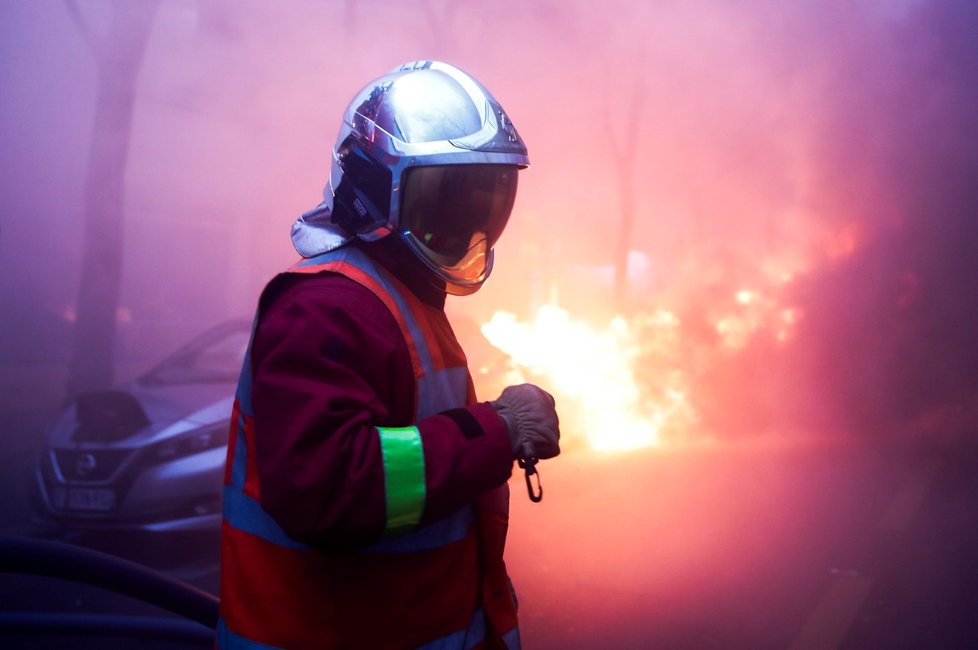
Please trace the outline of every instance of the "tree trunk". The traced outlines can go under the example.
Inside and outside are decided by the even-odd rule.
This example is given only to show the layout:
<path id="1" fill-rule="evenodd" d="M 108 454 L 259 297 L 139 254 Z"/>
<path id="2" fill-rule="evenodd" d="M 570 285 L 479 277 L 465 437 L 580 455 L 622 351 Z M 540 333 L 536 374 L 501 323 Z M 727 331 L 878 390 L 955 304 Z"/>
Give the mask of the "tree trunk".
<path id="1" fill-rule="evenodd" d="M 641 118 L 644 108 L 646 96 L 644 82 L 641 77 L 642 71 L 640 67 L 631 86 L 632 96 L 623 121 L 624 130 L 620 140 L 616 137 L 612 121 L 608 121 L 607 132 L 612 148 L 619 183 L 620 201 L 619 228 L 615 248 L 613 291 L 614 307 L 620 313 L 626 312 L 628 307 L 628 253 L 634 248 L 633 235 L 636 208 L 635 179 L 637 153 L 640 147 L 641 129 Z"/>
<path id="2" fill-rule="evenodd" d="M 629 253 L 633 246 L 632 242 L 634 225 L 635 209 L 633 156 L 629 156 L 628 160 L 620 165 L 619 169 L 620 205 L 620 215 L 619 228 L 615 251 L 614 278 L 613 293 L 616 310 L 621 313 L 625 312 L 628 302 L 628 261 Z"/>
<path id="3" fill-rule="evenodd" d="M 121 282 L 124 236 L 124 180 L 134 108 L 136 81 L 159 0 L 143 0 L 136 2 L 117 0 L 113 3 L 108 35 L 101 42 L 89 41 L 97 62 L 97 84 L 95 114 L 84 193 L 83 251 L 72 352 L 66 389 L 69 399 L 82 391 L 108 387 L 113 382 L 116 321 Z M 77 9 L 70 5 L 74 19 L 81 20 Z M 84 25 L 78 27 L 86 34 Z"/>

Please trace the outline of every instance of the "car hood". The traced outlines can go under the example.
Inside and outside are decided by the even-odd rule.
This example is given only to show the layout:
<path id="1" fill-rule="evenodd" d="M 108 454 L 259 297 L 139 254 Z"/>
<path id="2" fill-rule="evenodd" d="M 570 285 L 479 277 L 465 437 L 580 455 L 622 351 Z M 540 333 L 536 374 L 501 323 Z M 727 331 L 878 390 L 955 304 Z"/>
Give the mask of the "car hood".
<path id="1" fill-rule="evenodd" d="M 122 393 L 134 399 L 145 415 L 140 427 L 125 437 L 109 441 L 80 441 L 76 435 L 79 428 L 79 401 L 74 402 L 67 408 L 51 429 L 48 438 L 49 445 L 56 447 L 114 447 L 118 448 L 139 447 L 205 426 L 229 421 L 232 409 L 235 389 L 233 384 L 225 383 L 165 385 L 148 385 L 132 382 L 116 388 L 113 392 Z"/>

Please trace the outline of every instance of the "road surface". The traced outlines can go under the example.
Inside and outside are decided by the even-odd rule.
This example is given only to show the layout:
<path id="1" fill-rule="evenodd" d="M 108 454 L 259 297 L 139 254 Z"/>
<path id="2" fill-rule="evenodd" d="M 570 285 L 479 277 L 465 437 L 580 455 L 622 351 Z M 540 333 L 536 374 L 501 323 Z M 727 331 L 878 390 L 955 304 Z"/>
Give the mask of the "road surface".
<path id="1" fill-rule="evenodd" d="M 978 648 L 978 432 L 964 430 L 935 441 L 874 442 L 839 439 L 759 440 L 667 447 L 604 455 L 571 445 L 559 459 L 540 463 L 545 496 L 541 504 L 529 503 L 521 474 L 514 474 L 508 563 L 519 595 L 525 649 L 659 648 L 672 649 Z M 75 541 L 147 563 L 212 591 L 217 587 L 217 536 L 171 538 L 73 537 Z M 82 612 L 131 607 L 66 583 L 0 576 L 0 611 L 40 609 Z M 12 477 L 23 475 L 23 454 L 0 459 L 5 502 L 3 526 L 8 531 L 48 534 L 26 524 L 26 507 Z"/>

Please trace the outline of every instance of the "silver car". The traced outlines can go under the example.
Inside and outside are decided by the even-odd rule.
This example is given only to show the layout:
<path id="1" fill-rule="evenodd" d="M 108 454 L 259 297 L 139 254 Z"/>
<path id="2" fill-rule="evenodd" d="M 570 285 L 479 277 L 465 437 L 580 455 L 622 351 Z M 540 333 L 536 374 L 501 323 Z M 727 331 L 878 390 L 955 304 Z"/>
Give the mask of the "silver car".
<path id="1" fill-rule="evenodd" d="M 53 425 L 39 456 L 32 493 L 35 519 L 69 529 L 118 529 L 166 532 L 213 530 L 220 526 L 222 488 L 229 420 L 236 382 L 248 342 L 251 323 L 242 320 L 223 323 L 189 343 L 140 378 L 119 388 L 80 395 Z"/>

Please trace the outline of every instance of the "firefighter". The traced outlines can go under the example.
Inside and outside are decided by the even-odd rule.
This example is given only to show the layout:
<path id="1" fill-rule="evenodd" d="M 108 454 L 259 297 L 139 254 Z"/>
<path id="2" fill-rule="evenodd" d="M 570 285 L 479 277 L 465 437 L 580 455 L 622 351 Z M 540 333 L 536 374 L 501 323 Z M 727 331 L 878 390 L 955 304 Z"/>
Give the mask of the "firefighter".
<path id="1" fill-rule="evenodd" d="M 269 283 L 260 297 L 252 339 L 236 393 L 225 478 L 221 560 L 221 612 L 216 645 L 221 648 L 519 648 L 516 599 L 502 559 L 508 520 L 508 480 L 515 459 L 549 459 L 559 453 L 558 420 L 552 396 L 530 383 L 506 388 L 494 402 L 477 402 L 464 355 L 444 314 L 445 296 L 476 292 L 493 270 L 493 247 L 506 225 L 516 195 L 518 171 L 529 165 L 526 147 L 501 106 L 478 81 L 450 64 L 415 60 L 373 81 L 356 95 L 344 114 L 322 203 L 296 220 L 291 237 L 302 260 Z"/>

